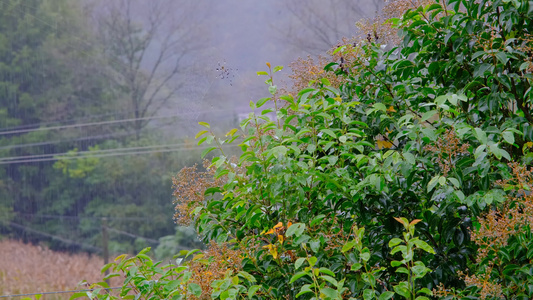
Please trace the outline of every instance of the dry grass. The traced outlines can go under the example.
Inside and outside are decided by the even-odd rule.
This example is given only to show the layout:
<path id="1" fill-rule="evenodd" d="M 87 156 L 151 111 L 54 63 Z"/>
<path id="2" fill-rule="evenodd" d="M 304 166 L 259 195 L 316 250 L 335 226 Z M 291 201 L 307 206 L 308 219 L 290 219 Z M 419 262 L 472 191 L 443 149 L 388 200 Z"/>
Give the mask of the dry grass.
<path id="1" fill-rule="evenodd" d="M 12 240 L 2 240 L 0 244 L 0 295 L 9 295 L 23 293 L 28 293 L 58 291 L 72 290 L 79 289 L 78 284 L 81 280 L 86 280 L 91 283 L 100 281 L 102 277 L 100 270 L 104 263 L 102 258 L 95 256 L 90 256 L 82 254 L 70 255 L 65 253 L 55 252 L 40 246 L 36 246 Z M 60 295 L 52 295 L 43 298 L 48 299 L 68 299 L 71 294 L 64 294 Z"/>

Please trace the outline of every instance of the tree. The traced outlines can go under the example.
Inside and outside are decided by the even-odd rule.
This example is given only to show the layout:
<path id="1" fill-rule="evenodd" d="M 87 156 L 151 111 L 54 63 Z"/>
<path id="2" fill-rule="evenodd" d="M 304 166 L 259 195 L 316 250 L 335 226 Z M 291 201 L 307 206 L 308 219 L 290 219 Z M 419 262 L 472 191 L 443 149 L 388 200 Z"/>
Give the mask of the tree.
<path id="1" fill-rule="evenodd" d="M 455 298 L 532 298 L 533 290 L 528 284 L 533 278 L 530 272 L 533 243 L 531 237 L 533 173 L 533 120 L 530 115 L 533 102 L 530 92 L 533 64 L 530 54 L 533 40 L 527 34 L 533 27 L 533 10 L 528 1 L 449 1 L 412 6 L 413 1 L 397 1 L 390 4 L 401 16 L 389 20 L 403 41 L 392 50 L 365 39 L 339 46 L 331 52 L 331 62 L 324 66 L 322 74 L 294 95 L 278 95 L 273 76 L 280 67 L 257 73 L 265 76 L 272 96 L 249 104 L 255 110 L 269 102 L 274 106 L 251 116 L 224 137 L 215 136 L 208 123 L 199 123 L 206 128 L 198 134 L 201 143 L 214 144 L 204 154 L 219 149 L 220 155 L 211 160 L 207 170 L 188 176 L 195 184 L 186 194 L 177 188 L 178 219 L 193 224 L 211 246 L 202 256 L 193 251 L 181 253 L 186 257 L 196 254 L 183 266 L 171 266 L 163 278 L 175 276 L 153 289 L 143 290 L 145 277 L 137 275 L 133 281 L 140 294 L 162 293 L 182 299 L 232 298 L 289 299 L 426 299 L 430 297 Z M 136 265 L 144 270 L 157 271 L 144 253 L 106 266 L 125 271 Z M 232 159 L 226 156 L 220 145 L 238 142 L 243 152 L 240 157 Z M 277 118 L 272 121 L 263 115 L 275 111 Z M 192 172 L 189 167 L 180 173 L 180 178 Z M 341 77 L 340 81 L 329 81 L 330 76 Z"/>
<path id="2" fill-rule="evenodd" d="M 109 62 L 110 79 L 120 88 L 116 96 L 125 96 L 125 107 L 135 120 L 134 126 L 138 140 L 141 131 L 149 122 L 149 117 L 154 115 L 172 99 L 183 86 L 184 82 L 183 78 L 187 75 L 188 69 L 187 59 L 201 49 L 206 34 L 198 21 L 202 16 L 197 9 L 192 9 L 199 5 L 194 1 L 170 1 L 166 0 L 148 1 L 137 1 L 115 0 L 105 2 L 96 13 L 106 57 Z"/>
<path id="3" fill-rule="evenodd" d="M 282 39 L 303 52 L 313 55 L 323 54 L 334 46 L 342 42 L 342 38 L 349 38 L 355 35 L 357 29 L 356 22 L 363 18 L 367 18 L 377 13 L 382 8 L 382 1 L 377 0 L 359 1 L 341 1 L 337 0 L 321 1 L 309 1 L 292 0 L 284 2 L 286 10 L 282 11 L 288 15 L 286 23 L 276 27 Z"/>

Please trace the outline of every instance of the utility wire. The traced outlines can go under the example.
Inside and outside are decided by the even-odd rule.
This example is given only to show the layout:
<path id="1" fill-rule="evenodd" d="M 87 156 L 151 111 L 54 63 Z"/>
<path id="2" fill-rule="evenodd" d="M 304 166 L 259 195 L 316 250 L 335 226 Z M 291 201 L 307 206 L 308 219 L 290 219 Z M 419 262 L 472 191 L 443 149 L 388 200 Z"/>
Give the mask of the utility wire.
<path id="1" fill-rule="evenodd" d="M 85 290 L 80 290 L 62 291 L 46 292 L 30 293 L 24 294 L 4 295 L 0 295 L 0 298 L 19 297 L 23 297 L 41 295 L 62 294 L 69 293 L 90 292 L 97 290 L 95 289 L 83 289 Z M 122 289 L 122 287 L 111 287 L 107 288 L 102 288 L 102 290 L 111 290 Z"/>
<path id="2" fill-rule="evenodd" d="M 154 221 L 154 219 L 152 218 L 140 217 L 112 217 L 82 216 L 60 215 L 35 214 L 23 213 L 17 213 L 18 215 L 23 216 L 28 216 L 40 218 L 63 219 L 73 219 L 77 220 L 84 219 L 89 219 L 100 220 L 104 218 L 111 220 L 137 221 Z"/>
<path id="3" fill-rule="evenodd" d="M 20 229 L 24 231 L 29 232 L 43 236 L 48 237 L 61 242 L 65 244 L 69 244 L 79 246 L 82 248 L 88 249 L 92 250 L 96 252 L 100 252 L 103 250 L 100 248 L 85 244 L 74 241 L 58 236 L 47 233 L 33 229 L 29 227 L 17 223 L 11 222 L 9 222 L 11 226 Z"/>
<path id="4" fill-rule="evenodd" d="M 42 146 L 62 143 L 67 142 L 86 141 L 119 137 L 128 136 L 135 134 L 135 131 L 126 131 L 128 132 L 99 135 L 90 136 L 79 138 L 67 139 L 51 141 L 22 144 L 4 146 L 0 147 L 0 150 L 9 149 L 15 149 L 31 147 L 38 146 Z"/>
<path id="5" fill-rule="evenodd" d="M 68 157 L 72 157 L 75 155 L 85 156 L 86 154 L 93 155 L 98 155 L 103 153 L 116 152 L 121 152 L 135 150 L 144 150 L 154 148 L 154 149 L 161 148 L 166 148 L 170 147 L 183 146 L 187 143 L 178 143 L 176 144 L 170 144 L 147 146 L 129 147 L 108 149 L 98 150 L 89 150 L 74 152 L 69 153 L 69 152 L 58 153 L 42 154 L 19 156 L 0 158 L 0 162 L 2 161 L 6 161 L 24 159 L 41 158 L 58 156 L 62 158 Z"/>
<path id="6" fill-rule="evenodd" d="M 88 124 L 99 123 L 99 122 L 77 123 L 76 121 L 88 120 L 96 118 L 101 116 L 104 117 L 110 115 L 126 115 L 130 112 L 120 113 L 112 113 L 96 115 L 90 115 L 86 117 L 74 119 L 45 122 L 35 123 L 11 127 L 6 127 L 0 128 L 0 134 L 10 134 L 10 132 L 16 132 L 27 129 L 31 131 L 34 131 L 38 129 L 42 130 L 49 129 L 54 129 L 57 127 L 70 126 L 80 124 Z M 185 112 L 173 115 L 165 116 L 160 116 L 144 117 L 148 119 L 157 118 L 170 118 L 185 115 L 223 112 L 234 111 L 234 109 L 219 109 L 215 110 L 202 110 L 190 112 Z M 48 127 L 40 127 L 44 125 L 55 124 L 59 123 L 75 123 Z M 139 120 L 143 118 L 124 118 L 126 119 L 110 120 L 106 120 L 109 121 L 115 121 L 132 120 Z M 102 123 L 107 121 L 101 121 Z"/>
<path id="7" fill-rule="evenodd" d="M 169 149 L 153 150 L 140 151 L 130 152 L 126 152 L 112 153 L 96 155 L 88 155 L 72 157 L 65 156 L 65 157 L 40 158 L 32 159 L 13 160 L 7 161 L 0 161 L 0 165 L 14 164 L 27 163 L 44 162 L 48 161 L 67 160 L 89 158 L 97 158 L 117 156 L 148 154 L 159 153 L 163 153 L 179 151 L 190 151 L 204 149 L 209 148 L 205 146 L 201 146 L 199 147 L 186 147 Z M 233 147 L 237 147 L 240 145 L 223 145 L 222 147 L 226 148 Z"/>
<path id="8" fill-rule="evenodd" d="M 129 237 L 137 239 L 137 238 L 142 239 L 151 243 L 155 244 L 159 244 L 161 242 L 159 241 L 154 239 L 148 238 L 134 234 L 120 230 L 110 227 L 108 227 L 106 226 L 107 229 L 116 233 L 123 235 L 129 236 Z"/>
<path id="9" fill-rule="evenodd" d="M 191 114 L 189 113 L 180 113 L 172 115 L 164 116 L 153 116 L 149 117 L 133 118 L 114 120 L 109 120 L 105 121 L 84 123 L 65 125 L 60 126 L 44 127 L 25 129 L 2 131 L 1 130 L 0 135 L 6 135 L 13 134 L 26 133 L 40 131 L 57 130 L 73 128 L 78 128 L 91 126 L 106 125 L 122 123 L 132 122 L 144 120 L 151 120 L 171 118 Z"/>

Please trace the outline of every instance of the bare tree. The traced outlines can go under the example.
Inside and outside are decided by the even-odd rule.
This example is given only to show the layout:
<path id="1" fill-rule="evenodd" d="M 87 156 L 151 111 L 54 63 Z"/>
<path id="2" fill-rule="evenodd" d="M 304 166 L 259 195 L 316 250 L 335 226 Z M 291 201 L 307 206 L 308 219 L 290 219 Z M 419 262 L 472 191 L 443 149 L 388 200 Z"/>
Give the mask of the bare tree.
<path id="1" fill-rule="evenodd" d="M 276 26 L 282 39 L 299 49 L 310 54 L 315 55 L 323 53 L 335 45 L 344 37 L 353 37 L 356 33 L 356 28 L 355 23 L 362 18 L 372 18 L 379 9 L 383 6 L 384 0 L 286 0 L 285 4 L 287 13 L 286 20 L 281 26 Z"/>
<path id="2" fill-rule="evenodd" d="M 205 39 L 200 20 L 202 11 L 195 0 L 106 0 L 95 14 L 100 33 L 105 51 L 105 56 L 109 63 L 110 78 L 119 89 L 119 93 L 125 98 L 126 108 L 134 119 L 134 129 L 138 139 L 141 131 L 149 122 L 150 118 L 169 102 L 184 85 L 182 78 L 186 76 L 189 58 L 194 55 L 195 51 L 202 47 L 202 43 Z"/>

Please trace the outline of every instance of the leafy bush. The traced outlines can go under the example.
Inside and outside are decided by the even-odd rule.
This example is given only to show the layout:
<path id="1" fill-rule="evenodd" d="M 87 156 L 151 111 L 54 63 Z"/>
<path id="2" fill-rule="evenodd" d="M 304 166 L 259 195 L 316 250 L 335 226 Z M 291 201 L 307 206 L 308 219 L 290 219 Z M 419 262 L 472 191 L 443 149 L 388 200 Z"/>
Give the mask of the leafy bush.
<path id="1" fill-rule="evenodd" d="M 249 297 L 256 299 L 390 299 L 426 299 L 430 297 L 533 298 L 531 229 L 533 177 L 531 171 L 533 136 L 532 100 L 530 82 L 532 78 L 531 43 L 533 8 L 528 1 L 469 1 L 449 0 L 408 9 L 402 17 L 387 20 L 398 33 L 401 43 L 390 50 L 380 43 L 377 34 L 340 46 L 331 52 L 332 62 L 323 67 L 323 76 L 316 76 L 296 95 L 279 95 L 273 77 L 280 67 L 257 73 L 264 76 L 272 97 L 249 103 L 251 108 L 259 111 L 242 122 L 240 131 L 235 128 L 223 138 L 215 137 L 208 123 L 199 123 L 207 128 L 198 134 L 201 143 L 214 144 L 203 155 L 218 149 L 221 154 L 213 159 L 206 172 L 196 172 L 201 181 L 189 194 L 178 192 L 179 222 L 192 222 L 205 239 L 222 245 L 209 255 L 195 258 L 181 274 L 180 288 L 184 291 L 178 298 L 196 299 Z M 209 272 L 211 264 L 219 272 L 210 285 L 191 279 L 199 272 Z M 222 144 L 239 143 L 243 153 L 238 159 L 224 156 Z M 409 1 L 395 1 L 394 6 L 408 6 Z M 240 255 L 223 256 L 224 251 L 237 251 Z M 193 268 L 196 262 L 204 264 L 205 268 Z"/>

